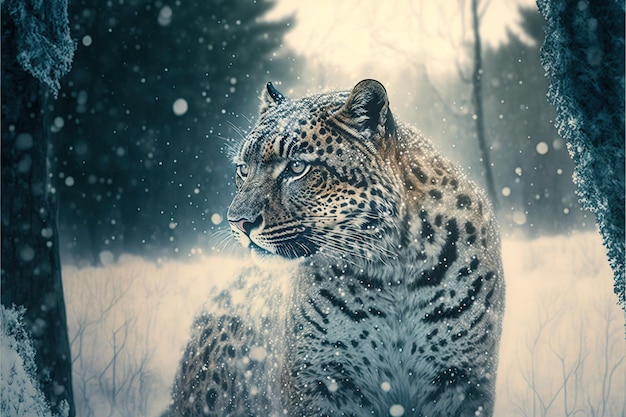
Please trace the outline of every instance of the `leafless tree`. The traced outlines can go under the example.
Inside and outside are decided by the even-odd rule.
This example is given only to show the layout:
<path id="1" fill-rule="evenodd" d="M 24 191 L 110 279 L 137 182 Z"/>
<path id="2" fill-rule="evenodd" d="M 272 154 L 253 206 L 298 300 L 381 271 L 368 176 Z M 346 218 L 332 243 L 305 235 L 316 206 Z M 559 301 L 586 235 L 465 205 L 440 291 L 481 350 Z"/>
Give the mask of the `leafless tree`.
<path id="1" fill-rule="evenodd" d="M 625 415 L 626 402 L 623 400 L 621 404 L 613 404 L 610 400 L 614 388 L 616 372 L 621 369 L 623 377 L 624 349 L 623 340 L 617 340 L 613 336 L 615 329 L 621 326 L 614 326 L 620 322 L 616 316 L 614 306 L 607 302 L 603 305 L 596 308 L 596 312 L 602 319 L 603 326 L 596 339 L 598 352 L 601 352 L 599 366 L 596 367 L 596 377 L 600 387 L 600 392 L 593 399 L 591 391 L 587 391 L 587 402 L 590 415 L 594 417 L 601 417 L 621 415 Z"/>
<path id="2" fill-rule="evenodd" d="M 527 336 L 525 345 L 529 356 L 529 363 L 527 367 L 520 363 L 519 371 L 530 393 L 522 399 L 524 400 L 515 404 L 516 409 L 525 417 L 543 417 L 547 415 L 562 390 L 562 386 L 553 388 L 548 378 L 542 375 L 537 375 L 540 368 L 538 361 L 541 356 L 541 346 L 543 346 L 550 330 L 551 324 L 555 322 L 563 312 L 563 307 L 557 303 L 551 302 L 541 302 L 536 306 L 539 312 L 538 317 L 537 329 L 534 334 Z"/>
<path id="3" fill-rule="evenodd" d="M 105 277 L 96 277 L 86 276 L 79 294 L 73 295 L 82 301 L 80 305 L 73 305 L 70 317 L 70 327 L 77 409 L 80 416 L 93 417 L 102 413 L 102 403 L 108 406 L 108 417 L 117 416 L 148 416 L 151 390 L 156 378 L 151 370 L 151 361 L 155 348 L 151 343 L 152 328 L 156 325 L 148 313 L 140 320 L 135 316 L 137 312 L 130 304 L 135 300 L 129 299 L 129 292 L 135 281 L 127 276 Z M 147 288 L 143 291 L 151 293 L 154 288 Z"/>
<path id="4" fill-rule="evenodd" d="M 514 394 L 508 389 L 509 401 L 518 414 L 525 417 L 563 416 L 568 417 L 582 416 L 603 417 L 624 415 L 626 411 L 623 396 L 615 393 L 625 388 L 625 382 L 617 376 L 624 373 L 624 352 L 616 306 L 607 301 L 595 310 L 596 314 L 575 319 L 577 310 L 563 297 L 546 297 L 537 302 L 538 320 L 537 325 L 533 331 L 527 335 L 524 354 L 527 360 L 520 360 L 518 369 L 525 388 Z M 568 329 L 572 323 L 578 323 L 575 332 Z M 590 339 L 596 342 L 590 344 Z"/>
<path id="5" fill-rule="evenodd" d="M 561 346 L 557 347 L 553 346 L 553 341 L 549 340 L 550 349 L 559 362 L 562 381 L 562 394 L 563 408 L 565 417 L 575 416 L 579 413 L 584 413 L 583 409 L 579 407 L 579 395 L 582 391 L 581 385 L 583 365 L 588 353 L 587 353 L 584 333 L 585 327 L 581 319 L 579 326 L 577 352 L 573 361 L 569 364 L 567 359 L 566 349 Z"/>
<path id="6" fill-rule="evenodd" d="M 481 158 L 484 168 L 487 191 L 493 204 L 497 206 L 497 194 L 491 166 L 489 146 L 486 136 L 486 130 L 484 124 L 483 93 L 483 74 L 482 43 L 480 29 L 480 20 L 486 9 L 486 6 L 479 12 L 479 0 L 471 0 L 472 29 L 473 37 L 473 69 L 471 78 L 472 92 L 472 101 L 474 109 L 474 113 L 472 116 L 475 122 L 476 135 L 481 153 Z"/>

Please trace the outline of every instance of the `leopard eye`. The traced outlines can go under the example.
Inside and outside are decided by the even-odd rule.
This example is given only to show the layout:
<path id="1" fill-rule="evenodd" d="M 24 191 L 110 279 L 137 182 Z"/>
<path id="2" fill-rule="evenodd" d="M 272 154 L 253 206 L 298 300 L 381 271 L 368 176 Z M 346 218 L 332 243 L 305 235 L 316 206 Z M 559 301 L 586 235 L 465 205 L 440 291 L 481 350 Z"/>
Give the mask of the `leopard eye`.
<path id="1" fill-rule="evenodd" d="M 246 164 L 241 164 L 237 166 L 237 173 L 241 178 L 245 178 L 248 176 L 249 172 L 249 166 Z"/>
<path id="2" fill-rule="evenodd" d="M 303 176 L 307 173 L 310 166 L 306 162 L 300 161 L 293 161 L 289 163 L 288 167 L 291 173 L 297 178 L 299 178 Z"/>

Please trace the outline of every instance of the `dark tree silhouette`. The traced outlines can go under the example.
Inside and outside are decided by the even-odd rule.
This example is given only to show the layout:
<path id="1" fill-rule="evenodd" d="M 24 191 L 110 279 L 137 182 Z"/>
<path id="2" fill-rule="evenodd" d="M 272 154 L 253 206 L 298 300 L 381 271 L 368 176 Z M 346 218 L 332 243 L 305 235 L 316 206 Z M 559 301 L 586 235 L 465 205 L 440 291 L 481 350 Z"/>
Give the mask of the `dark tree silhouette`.
<path id="1" fill-rule="evenodd" d="M 594 213 L 614 272 L 615 284 L 614 289 L 620 303 L 626 311 L 624 300 L 625 222 L 624 210 L 625 204 L 625 164 L 624 141 L 625 131 L 624 78 L 625 50 L 625 3 L 614 0 L 579 1 L 575 4 L 565 0 L 538 0 L 539 9 L 547 20 L 546 37 L 542 51 L 542 62 L 550 81 L 549 98 L 557 111 L 556 123 L 560 134 L 568 141 L 568 148 L 575 164 L 575 179 L 583 207 Z"/>
<path id="2" fill-rule="evenodd" d="M 24 317 L 26 327 L 36 350 L 37 378 L 54 414 L 62 414 L 66 401 L 70 408 L 70 416 L 74 415 L 70 352 L 60 266 L 56 217 L 57 213 L 57 201 L 48 160 L 49 148 L 48 127 L 45 120 L 47 85 L 55 94 L 59 86 L 58 79 L 69 70 L 75 45 L 70 39 L 67 17 L 67 2 L 63 0 L 47 1 L 6 0 L 1 3 L 2 21 L 2 81 L 1 86 L 2 108 L 2 219 L 1 226 L 2 242 L 1 299 L 4 307 L 22 306 L 26 309 Z"/>
<path id="3" fill-rule="evenodd" d="M 480 19 L 478 7 L 479 0 L 471 0 L 472 25 L 472 29 L 474 41 L 473 50 L 473 69 L 471 81 L 472 85 L 472 101 L 474 108 L 474 114 L 476 130 L 476 134 L 480 150 L 481 157 L 485 174 L 486 188 L 492 202 L 497 209 L 498 205 L 498 195 L 496 191 L 491 163 L 489 145 L 487 141 L 484 120 L 483 95 L 483 69 L 482 46 L 480 31 Z"/>

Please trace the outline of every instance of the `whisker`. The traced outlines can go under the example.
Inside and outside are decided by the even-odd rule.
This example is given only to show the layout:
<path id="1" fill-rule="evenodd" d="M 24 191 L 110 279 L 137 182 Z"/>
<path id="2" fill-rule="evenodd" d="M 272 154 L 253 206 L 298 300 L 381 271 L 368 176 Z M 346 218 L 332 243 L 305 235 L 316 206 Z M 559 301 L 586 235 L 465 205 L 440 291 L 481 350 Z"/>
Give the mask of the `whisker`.
<path id="1" fill-rule="evenodd" d="M 233 234 L 231 230 L 226 228 L 222 228 L 217 230 L 212 233 L 212 238 L 217 241 L 215 245 L 216 248 L 221 251 L 225 251 L 232 248 L 237 242 L 237 238 Z"/>
<path id="2" fill-rule="evenodd" d="M 246 135 L 247 135 L 247 131 L 241 128 L 229 120 L 226 122 L 229 127 L 239 135 L 239 139 L 241 140 L 245 139 Z M 243 116 L 241 117 L 243 117 L 249 122 L 251 121 Z"/>

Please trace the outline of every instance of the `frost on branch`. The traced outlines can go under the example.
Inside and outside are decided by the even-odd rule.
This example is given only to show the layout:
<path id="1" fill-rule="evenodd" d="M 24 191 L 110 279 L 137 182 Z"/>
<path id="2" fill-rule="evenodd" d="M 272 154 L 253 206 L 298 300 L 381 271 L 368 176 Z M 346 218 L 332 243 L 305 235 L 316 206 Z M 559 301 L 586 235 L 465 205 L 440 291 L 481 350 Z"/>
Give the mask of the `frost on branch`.
<path id="1" fill-rule="evenodd" d="M 48 85 L 55 97 L 60 87 L 59 79 L 70 70 L 76 45 L 70 36 L 67 12 L 67 0 L 3 0 L 3 13 L 8 12 L 16 26 L 16 43 L 18 50 L 17 60 L 23 68 L 40 81 Z"/>
<path id="2" fill-rule="evenodd" d="M 24 309 L 7 309 L 0 305 L 0 321 L 2 331 L 0 337 L 0 400 L 0 415 L 4 417 L 19 417 L 23 416 L 42 417 L 56 417 L 51 413 L 49 405 L 40 389 L 36 377 L 37 371 L 34 359 L 35 355 L 35 350 L 22 321 Z M 63 412 L 59 417 L 66 417 L 69 412 L 69 407 L 66 402 L 62 408 Z"/>
<path id="3" fill-rule="evenodd" d="M 539 9 L 547 21 L 546 36 L 541 55 L 542 63 L 551 83 L 548 94 L 549 101 L 556 107 L 557 113 L 556 125 L 560 135 L 566 139 L 570 154 L 575 164 L 574 180 L 578 187 L 581 204 L 594 214 L 608 252 L 609 261 L 614 272 L 615 284 L 614 290 L 624 308 L 624 259 L 625 255 L 624 212 L 625 201 L 624 192 L 624 124 L 625 120 L 624 93 L 624 17 L 625 9 L 624 2 L 615 0 L 582 0 L 575 2 L 560 0 L 538 0 Z"/>

